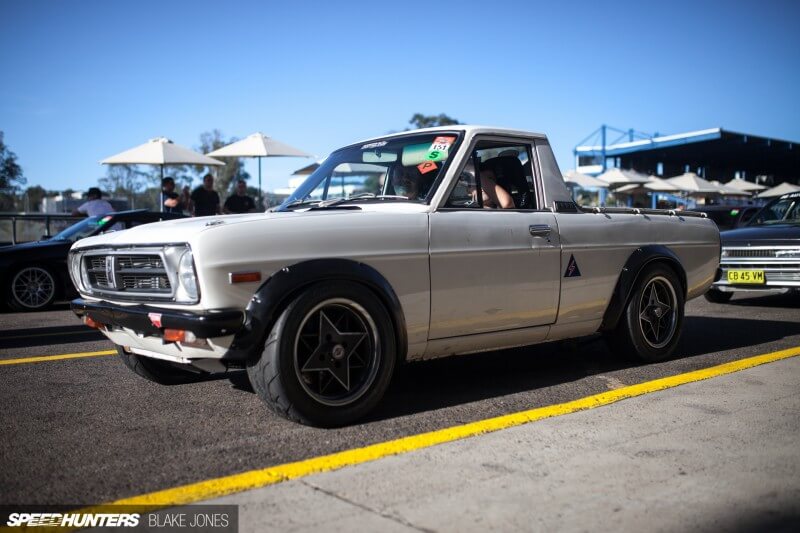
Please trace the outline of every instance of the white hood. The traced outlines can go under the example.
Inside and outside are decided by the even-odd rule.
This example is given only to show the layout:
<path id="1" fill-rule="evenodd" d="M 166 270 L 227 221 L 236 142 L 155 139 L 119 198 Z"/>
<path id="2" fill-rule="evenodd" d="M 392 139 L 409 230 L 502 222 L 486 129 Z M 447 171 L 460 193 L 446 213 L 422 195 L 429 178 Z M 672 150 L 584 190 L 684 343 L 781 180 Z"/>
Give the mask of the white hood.
<path id="1" fill-rule="evenodd" d="M 201 233 L 217 228 L 250 223 L 263 223 L 271 219 L 283 219 L 317 217 L 328 217 L 348 213 L 352 214 L 354 210 L 344 209 L 310 210 L 305 209 L 300 211 L 255 213 L 238 215 L 228 215 L 188 218 L 145 224 L 127 230 L 117 231 L 83 239 L 73 245 L 72 250 L 96 246 L 141 245 L 177 243 L 189 243 Z M 389 203 L 358 203 L 361 212 L 401 213 L 418 213 L 427 211 L 430 207 L 422 204 L 402 202 L 393 202 Z"/>

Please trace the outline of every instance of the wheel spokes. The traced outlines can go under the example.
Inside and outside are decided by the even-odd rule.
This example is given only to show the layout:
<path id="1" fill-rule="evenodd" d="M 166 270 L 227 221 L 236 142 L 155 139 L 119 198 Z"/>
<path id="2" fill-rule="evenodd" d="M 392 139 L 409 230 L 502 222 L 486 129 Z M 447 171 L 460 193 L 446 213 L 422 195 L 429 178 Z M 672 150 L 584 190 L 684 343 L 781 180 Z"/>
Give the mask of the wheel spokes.
<path id="1" fill-rule="evenodd" d="M 35 269 L 31 268 L 23 271 L 18 274 L 13 284 L 13 290 L 15 298 L 24 306 L 33 308 L 45 304 L 52 296 L 55 288 L 53 280 L 47 272 L 37 268 Z"/>
<path id="2" fill-rule="evenodd" d="M 652 346 L 658 348 L 670 341 L 674 332 L 676 320 L 674 310 L 676 303 L 674 292 L 671 286 L 660 278 L 651 279 L 643 291 L 639 308 L 639 320 L 641 331 L 646 341 Z"/>
<path id="3" fill-rule="evenodd" d="M 344 305 L 330 305 L 321 307 L 307 316 L 298 335 L 295 349 L 296 367 L 303 384 L 320 400 L 340 402 L 349 397 L 360 395 L 372 370 L 372 360 L 373 345 L 370 331 L 362 318 L 355 311 Z"/>

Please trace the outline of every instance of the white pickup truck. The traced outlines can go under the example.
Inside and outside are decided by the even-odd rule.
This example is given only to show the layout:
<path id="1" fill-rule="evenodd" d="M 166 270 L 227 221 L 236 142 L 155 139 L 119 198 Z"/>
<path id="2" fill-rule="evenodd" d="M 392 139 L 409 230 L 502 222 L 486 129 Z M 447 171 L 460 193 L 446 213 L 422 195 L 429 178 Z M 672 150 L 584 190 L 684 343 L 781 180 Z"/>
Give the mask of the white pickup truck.
<path id="1" fill-rule="evenodd" d="M 71 304 L 75 313 L 116 343 L 122 361 L 136 373 L 159 384 L 190 381 L 200 374 L 246 368 L 254 390 L 278 414 L 303 423 L 330 426 L 350 423 L 373 409 L 385 392 L 398 364 L 407 361 L 533 344 L 605 332 L 616 350 L 648 362 L 670 357 L 680 337 L 686 300 L 702 295 L 716 279 L 720 257 L 720 235 L 713 221 L 695 213 L 621 208 L 582 209 L 572 201 L 544 134 L 475 126 L 448 126 L 400 133 L 356 143 L 333 152 L 282 205 L 265 213 L 197 218 L 158 223 L 81 240 L 70 249 L 69 271 L 81 297 Z"/>

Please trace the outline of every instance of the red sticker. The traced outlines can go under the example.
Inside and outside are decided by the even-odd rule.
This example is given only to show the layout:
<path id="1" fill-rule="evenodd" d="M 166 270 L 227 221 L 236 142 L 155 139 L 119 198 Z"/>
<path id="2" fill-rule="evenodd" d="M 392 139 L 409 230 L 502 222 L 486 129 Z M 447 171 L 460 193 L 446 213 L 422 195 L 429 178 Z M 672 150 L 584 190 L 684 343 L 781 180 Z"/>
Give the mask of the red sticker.
<path id="1" fill-rule="evenodd" d="M 161 328 L 162 327 L 161 322 L 162 313 L 148 313 L 148 317 L 150 320 L 153 326 L 157 328 Z"/>
<path id="2" fill-rule="evenodd" d="M 425 174 L 432 171 L 436 170 L 438 168 L 435 162 L 424 162 L 418 165 L 417 164 L 417 168 L 421 174 Z"/>

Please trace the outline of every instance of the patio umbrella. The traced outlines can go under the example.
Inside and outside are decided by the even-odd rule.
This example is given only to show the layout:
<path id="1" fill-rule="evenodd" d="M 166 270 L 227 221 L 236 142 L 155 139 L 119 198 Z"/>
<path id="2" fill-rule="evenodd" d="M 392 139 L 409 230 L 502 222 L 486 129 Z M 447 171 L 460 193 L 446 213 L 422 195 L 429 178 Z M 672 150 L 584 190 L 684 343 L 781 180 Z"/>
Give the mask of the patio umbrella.
<path id="1" fill-rule="evenodd" d="M 690 195 L 721 194 L 719 187 L 691 172 L 688 172 L 665 180 L 675 186 L 681 191 Z"/>
<path id="2" fill-rule="evenodd" d="M 727 184 L 723 184 L 717 181 L 711 181 L 711 183 L 717 187 L 719 191 L 722 196 L 731 196 L 750 197 L 752 193 L 732 187 Z"/>
<path id="3" fill-rule="evenodd" d="M 259 179 L 258 185 L 259 197 L 259 203 L 261 203 L 261 159 L 264 157 L 313 157 L 312 155 L 267 136 L 260 132 L 256 132 L 241 140 L 222 147 L 206 155 L 217 157 L 258 157 Z"/>
<path id="4" fill-rule="evenodd" d="M 780 196 L 784 194 L 800 191 L 800 186 L 794 185 L 787 182 L 784 182 L 757 195 L 758 198 L 771 198 Z"/>
<path id="5" fill-rule="evenodd" d="M 212 166 L 221 166 L 225 163 L 176 144 L 164 137 L 149 139 L 148 142 L 102 160 L 100 164 L 111 165 L 144 164 L 156 165 L 160 167 L 162 182 L 164 177 L 164 166 L 169 165 L 181 165 L 186 164 Z M 160 208 L 163 212 L 163 197 Z"/>
<path id="6" fill-rule="evenodd" d="M 724 185 L 746 192 L 761 191 L 767 189 L 766 186 L 751 182 L 745 180 L 740 178 L 735 178 Z"/>
<path id="7" fill-rule="evenodd" d="M 608 184 L 600 179 L 592 177 L 588 175 L 580 173 L 574 170 L 570 170 L 563 175 L 565 183 L 574 185 L 583 188 L 608 188 Z"/>
<path id="8" fill-rule="evenodd" d="M 649 181 L 640 185 L 644 189 L 654 192 L 678 192 L 681 190 L 676 186 L 664 179 L 659 178 L 655 176 L 649 176 Z"/>
<path id="9" fill-rule="evenodd" d="M 597 177 L 599 179 L 609 184 L 612 188 L 632 184 L 641 184 L 649 182 L 649 177 L 638 172 L 631 170 L 615 168 L 611 168 Z"/>
<path id="10" fill-rule="evenodd" d="M 314 162 L 299 169 L 292 173 L 292 175 L 309 175 L 313 173 L 319 167 L 321 162 Z"/>

